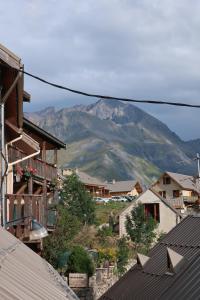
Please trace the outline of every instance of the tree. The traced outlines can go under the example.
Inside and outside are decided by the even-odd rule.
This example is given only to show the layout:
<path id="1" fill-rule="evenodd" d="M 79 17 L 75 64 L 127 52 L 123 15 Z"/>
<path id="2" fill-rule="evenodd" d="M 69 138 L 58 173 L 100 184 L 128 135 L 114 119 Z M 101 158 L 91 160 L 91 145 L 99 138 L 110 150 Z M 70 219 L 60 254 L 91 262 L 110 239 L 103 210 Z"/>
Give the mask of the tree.
<path id="1" fill-rule="evenodd" d="M 56 228 L 48 237 L 44 239 L 43 248 L 43 252 L 42 256 L 51 264 L 57 269 L 59 265 L 59 258 L 66 250 L 70 248 L 72 240 L 79 231 L 81 226 L 81 224 L 78 219 L 71 215 L 66 209 L 63 205 L 58 205 L 57 208 L 57 214 L 58 216 L 57 221 Z"/>
<path id="2" fill-rule="evenodd" d="M 122 237 L 118 242 L 117 259 L 117 270 L 120 276 L 121 276 L 125 273 L 126 269 L 126 266 L 128 262 L 129 252 L 129 248 L 127 244 L 127 241 L 125 237 Z"/>
<path id="3" fill-rule="evenodd" d="M 63 185 L 63 189 L 61 193 L 61 199 L 63 203 L 71 214 L 76 217 L 80 220 L 82 224 L 93 224 L 95 220 L 95 202 L 92 198 L 91 196 L 86 190 L 83 184 L 75 173 L 72 173 L 72 175 L 66 177 L 66 178 Z"/>
<path id="4" fill-rule="evenodd" d="M 67 267 L 67 273 L 85 273 L 89 275 L 87 276 L 92 276 L 94 272 L 94 266 L 93 262 L 91 258 L 87 252 L 83 247 L 79 246 L 74 246 L 68 260 Z"/>
<path id="5" fill-rule="evenodd" d="M 156 237 L 156 233 L 155 230 L 157 226 L 157 224 L 151 216 L 147 217 L 145 215 L 144 208 L 143 204 L 139 203 L 136 207 L 135 205 L 132 211 L 131 210 L 131 215 L 126 217 L 126 230 L 128 234 L 135 246 L 136 251 L 139 250 L 143 252 L 147 252 L 150 248 L 153 242 Z"/>

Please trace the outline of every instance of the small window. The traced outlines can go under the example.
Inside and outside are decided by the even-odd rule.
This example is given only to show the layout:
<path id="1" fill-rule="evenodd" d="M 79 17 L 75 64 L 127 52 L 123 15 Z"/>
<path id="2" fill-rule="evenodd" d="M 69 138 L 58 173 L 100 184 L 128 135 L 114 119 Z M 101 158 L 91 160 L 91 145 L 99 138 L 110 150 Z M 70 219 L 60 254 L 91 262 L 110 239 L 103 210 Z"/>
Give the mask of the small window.
<path id="1" fill-rule="evenodd" d="M 158 193 L 162 196 L 160 197 L 166 198 L 166 191 L 161 191 Z"/>
<path id="2" fill-rule="evenodd" d="M 163 179 L 163 184 L 170 184 L 171 182 L 171 178 L 168 176 L 164 176 Z"/>
<path id="3" fill-rule="evenodd" d="M 178 190 L 173 190 L 173 198 L 177 198 L 180 197 L 180 191 Z"/>
<path id="4" fill-rule="evenodd" d="M 153 203 L 155 204 L 144 204 L 145 214 L 146 217 L 150 217 L 151 216 L 155 221 L 159 223 L 160 222 L 160 218 L 159 205 L 158 203 Z"/>

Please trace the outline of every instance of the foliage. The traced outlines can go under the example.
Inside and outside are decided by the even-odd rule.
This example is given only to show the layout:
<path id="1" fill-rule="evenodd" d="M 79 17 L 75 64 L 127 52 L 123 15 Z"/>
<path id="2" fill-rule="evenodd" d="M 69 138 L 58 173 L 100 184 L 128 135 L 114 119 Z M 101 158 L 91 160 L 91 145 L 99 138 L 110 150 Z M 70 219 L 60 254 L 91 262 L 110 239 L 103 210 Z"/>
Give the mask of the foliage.
<path id="1" fill-rule="evenodd" d="M 140 203 L 136 206 L 135 206 L 131 212 L 131 215 L 126 217 L 126 230 L 129 236 L 133 242 L 135 246 L 136 250 L 138 250 L 138 249 L 143 252 L 147 252 L 151 246 L 156 236 L 155 230 L 157 226 L 157 224 L 151 216 L 150 217 L 146 217 L 145 215 L 144 208 L 143 204 Z"/>
<path id="2" fill-rule="evenodd" d="M 96 212 L 96 216 L 97 222 L 100 226 L 100 224 L 108 223 L 110 215 L 112 214 L 114 217 L 115 219 L 117 215 L 119 215 L 120 212 L 130 204 L 127 202 L 116 202 L 110 201 L 112 202 L 109 202 L 104 205 L 105 204 L 100 204 L 96 205 L 96 209 L 95 207 Z"/>
<path id="3" fill-rule="evenodd" d="M 129 249 L 126 238 L 124 237 L 122 237 L 118 242 L 118 248 L 116 258 L 117 256 L 117 270 L 119 275 L 121 276 L 125 273 L 126 269 L 126 266 L 128 262 L 129 254 Z"/>
<path id="4" fill-rule="evenodd" d="M 110 263 L 114 263 L 116 260 L 116 249 L 114 248 L 99 248 L 98 251 L 98 265 L 101 266 L 103 264 L 108 263 L 106 262 Z"/>
<path id="5" fill-rule="evenodd" d="M 89 275 L 87 276 L 92 276 L 94 272 L 94 265 L 92 260 L 88 253 L 83 247 L 79 246 L 74 246 L 68 260 L 67 271 L 67 273 L 85 273 Z"/>
<path id="6" fill-rule="evenodd" d="M 91 196 L 90 195 L 86 190 L 84 186 L 75 173 L 72 173 L 72 175 L 66 177 L 61 194 L 61 198 L 64 205 L 72 215 L 76 217 L 80 220 L 82 224 L 93 224 L 95 221 L 95 203 Z"/>
<path id="7" fill-rule="evenodd" d="M 57 206 L 57 211 L 58 217 L 55 231 L 46 238 L 44 239 L 43 250 L 43 257 L 51 264 L 56 268 L 58 268 L 58 259 L 61 254 L 66 251 L 66 249 L 70 248 L 72 239 L 73 239 L 80 229 L 81 224 L 80 223 L 77 218 L 74 218 L 66 209 L 66 208 L 61 205 Z"/>
<path id="8" fill-rule="evenodd" d="M 98 231 L 98 236 L 102 238 L 104 238 L 108 236 L 112 236 L 113 234 L 112 228 L 109 226 L 103 225 Z"/>
<path id="9" fill-rule="evenodd" d="M 166 232 L 161 231 L 158 236 L 157 239 L 158 243 L 159 242 L 166 236 Z"/>

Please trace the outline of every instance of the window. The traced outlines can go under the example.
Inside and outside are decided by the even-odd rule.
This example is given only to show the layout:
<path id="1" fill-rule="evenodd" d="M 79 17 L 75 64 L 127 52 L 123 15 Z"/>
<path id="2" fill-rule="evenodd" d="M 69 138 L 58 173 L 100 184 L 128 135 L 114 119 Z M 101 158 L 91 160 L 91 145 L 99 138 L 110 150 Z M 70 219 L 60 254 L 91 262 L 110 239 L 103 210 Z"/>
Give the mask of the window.
<path id="1" fill-rule="evenodd" d="M 144 204 L 145 214 L 146 217 L 150 217 L 151 216 L 155 221 L 160 222 L 160 216 L 159 207 L 159 203 L 155 203 L 153 204 Z"/>
<path id="2" fill-rule="evenodd" d="M 161 191 L 158 193 L 162 196 L 160 197 L 166 198 L 166 191 Z"/>
<path id="3" fill-rule="evenodd" d="M 173 190 L 173 198 L 177 198 L 180 197 L 180 191 L 178 190 Z"/>
<path id="4" fill-rule="evenodd" d="M 163 179 L 163 184 L 170 184 L 171 182 L 171 178 L 168 176 L 164 176 Z"/>

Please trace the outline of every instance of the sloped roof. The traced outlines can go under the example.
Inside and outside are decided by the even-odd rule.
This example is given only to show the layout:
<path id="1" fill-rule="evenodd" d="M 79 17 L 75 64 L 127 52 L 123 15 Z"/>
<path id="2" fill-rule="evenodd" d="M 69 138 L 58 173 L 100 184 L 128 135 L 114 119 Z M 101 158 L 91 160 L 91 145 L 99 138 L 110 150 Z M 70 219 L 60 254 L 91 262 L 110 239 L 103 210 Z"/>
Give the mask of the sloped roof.
<path id="1" fill-rule="evenodd" d="M 0 226 L 0 295 L 0 299 L 11 300 L 31 300 L 47 299 L 49 300 L 54 299 L 67 300 L 78 299 L 77 297 L 58 273 L 47 262 Z"/>
<path id="2" fill-rule="evenodd" d="M 0 45 L 0 59 L 4 62 L 8 64 L 10 66 L 14 68 L 18 68 L 17 69 L 21 67 L 21 59 L 8 49 L 6 47 L 1 44 Z"/>
<path id="3" fill-rule="evenodd" d="M 56 137 L 46 131 L 40 127 L 33 123 L 29 120 L 25 118 L 23 118 L 23 124 L 24 128 L 25 128 L 31 131 L 35 132 L 43 137 L 43 139 L 48 141 L 57 147 L 58 149 L 63 148 L 65 149 L 66 148 L 66 144 L 61 141 Z"/>
<path id="4" fill-rule="evenodd" d="M 127 181 L 117 181 L 114 183 L 110 183 L 106 184 L 107 188 L 112 192 L 127 192 L 125 191 L 129 192 L 133 190 L 135 186 L 138 182 L 134 180 L 131 180 Z"/>
<path id="5" fill-rule="evenodd" d="M 180 185 L 183 189 L 187 190 L 191 190 L 200 193 L 200 183 L 198 179 L 195 180 L 195 178 L 193 176 L 176 173 L 170 172 L 166 172 L 163 174 L 167 174 L 169 176 Z"/>
<path id="6" fill-rule="evenodd" d="M 167 206 L 172 210 L 178 215 L 181 216 L 181 214 L 174 208 L 176 207 L 172 205 L 172 201 L 169 200 L 162 197 L 161 195 L 151 188 L 149 190 L 153 193 Z"/>
<path id="7" fill-rule="evenodd" d="M 200 216 L 189 216 L 184 219 L 175 227 L 157 244 L 151 249 L 148 255 L 150 258 L 143 267 L 137 264 L 135 265 L 117 282 L 99 299 L 104 300 L 123 300 L 146 299 L 150 300 L 159 299 L 198 299 L 200 294 Z M 184 261 L 177 273 L 170 274 L 168 268 L 167 247 L 184 257 Z"/>
<path id="8" fill-rule="evenodd" d="M 141 194 L 138 196 L 136 200 L 130 203 L 130 205 L 128 205 L 125 209 L 121 211 L 120 215 L 126 213 L 124 212 L 129 211 L 130 207 L 130 206 L 134 206 L 136 203 L 136 201 L 139 202 L 141 197 L 145 196 L 144 195 L 149 193 L 150 192 L 156 196 L 154 197 L 156 197 L 162 201 L 160 202 L 162 202 L 167 206 L 176 214 L 181 217 L 182 217 L 181 215 L 174 207 L 171 203 L 171 201 L 169 201 L 166 199 L 162 197 L 161 196 L 160 194 L 155 191 L 151 188 L 149 188 L 149 189 L 145 191 Z M 148 195 L 147 196 L 148 198 Z"/>
<path id="9" fill-rule="evenodd" d="M 94 177 L 92 177 L 86 173 L 82 171 L 78 171 L 80 170 L 76 171 L 76 173 L 78 176 L 81 182 L 85 183 L 83 184 L 88 184 L 101 186 L 105 186 L 105 184 L 103 183 L 98 179 Z"/>

